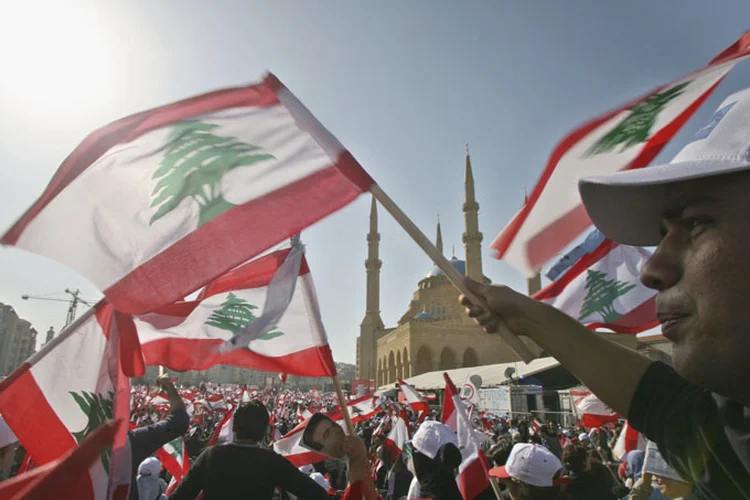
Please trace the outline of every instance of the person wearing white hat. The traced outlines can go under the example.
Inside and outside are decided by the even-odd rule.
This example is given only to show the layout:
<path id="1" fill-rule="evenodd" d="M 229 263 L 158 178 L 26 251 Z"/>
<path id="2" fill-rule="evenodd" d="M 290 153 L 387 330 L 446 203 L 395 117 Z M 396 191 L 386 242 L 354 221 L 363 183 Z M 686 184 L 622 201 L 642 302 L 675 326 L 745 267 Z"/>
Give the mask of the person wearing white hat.
<path id="1" fill-rule="evenodd" d="M 413 448 L 412 459 L 415 474 L 410 491 L 409 498 L 415 498 L 411 496 L 418 489 L 418 498 L 433 498 L 439 500 L 461 500 L 461 494 L 455 479 L 455 471 L 460 464 L 462 459 L 455 433 L 448 426 L 436 421 L 424 421 L 413 437 L 411 443 Z M 414 485 L 415 480 L 419 485 Z"/>
<path id="2" fill-rule="evenodd" d="M 582 201 L 591 220 L 604 235 L 622 244 L 658 247 L 641 272 L 641 282 L 657 291 L 656 306 L 663 333 L 673 344 L 673 368 L 605 340 L 562 312 L 505 287 L 485 285 L 466 278 L 467 288 L 487 301 L 490 310 L 472 304 L 466 297 L 459 298 L 471 316 L 490 333 L 496 332 L 501 318 L 515 334 L 527 335 L 574 374 L 613 410 L 627 417 L 631 425 L 657 444 L 667 462 L 686 480 L 693 484 L 697 498 L 750 498 L 750 385 L 745 383 L 750 355 L 750 257 L 750 88 L 727 97 L 710 120 L 669 164 L 580 180 L 579 185 Z"/>
<path id="3" fill-rule="evenodd" d="M 563 474 L 563 466 L 559 459 L 543 446 L 529 443 L 519 443 L 514 445 L 505 465 L 493 468 L 489 471 L 489 475 L 507 483 L 512 500 L 537 499 L 553 499 L 558 496 Z"/>

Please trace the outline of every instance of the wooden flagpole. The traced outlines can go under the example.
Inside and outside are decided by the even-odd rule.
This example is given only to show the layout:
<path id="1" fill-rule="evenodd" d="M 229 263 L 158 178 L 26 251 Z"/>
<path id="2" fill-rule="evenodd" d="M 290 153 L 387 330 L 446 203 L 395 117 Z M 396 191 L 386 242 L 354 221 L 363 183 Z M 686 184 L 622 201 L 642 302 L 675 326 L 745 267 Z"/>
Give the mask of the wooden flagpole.
<path id="1" fill-rule="evenodd" d="M 342 391 L 340 381 L 338 374 L 336 374 L 331 377 L 333 382 L 334 388 L 336 392 L 340 405 L 342 411 L 342 415 L 345 421 L 347 429 L 349 435 L 354 435 L 355 433 L 353 424 L 350 416 L 348 410 L 347 402 Z"/>
<path id="2" fill-rule="evenodd" d="M 370 192 L 377 200 L 394 218 L 417 244 L 433 261 L 440 269 L 454 286 L 474 304 L 483 308 L 487 311 L 491 310 L 485 301 L 468 290 L 464 284 L 463 277 L 449 262 L 427 237 L 407 216 L 383 190 L 378 184 L 373 183 L 370 187 Z M 498 334 L 522 361 L 528 363 L 536 358 L 526 344 L 509 329 L 502 318 L 498 318 Z"/>

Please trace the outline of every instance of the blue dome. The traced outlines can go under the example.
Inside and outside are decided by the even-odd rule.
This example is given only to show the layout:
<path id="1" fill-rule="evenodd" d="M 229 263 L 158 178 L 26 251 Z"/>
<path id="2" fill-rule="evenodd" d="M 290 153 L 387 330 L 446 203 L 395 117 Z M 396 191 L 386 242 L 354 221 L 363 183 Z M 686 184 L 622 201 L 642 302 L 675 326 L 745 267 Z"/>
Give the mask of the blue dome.
<path id="1" fill-rule="evenodd" d="M 430 314 L 426 312 L 421 312 L 415 316 L 415 319 L 433 319 L 433 316 Z"/>
<path id="2" fill-rule="evenodd" d="M 464 260 L 459 260 L 454 257 L 449 261 L 453 268 L 455 269 L 462 275 L 466 275 L 466 265 Z M 436 266 L 435 266 L 426 277 L 433 277 L 445 274 Z"/>

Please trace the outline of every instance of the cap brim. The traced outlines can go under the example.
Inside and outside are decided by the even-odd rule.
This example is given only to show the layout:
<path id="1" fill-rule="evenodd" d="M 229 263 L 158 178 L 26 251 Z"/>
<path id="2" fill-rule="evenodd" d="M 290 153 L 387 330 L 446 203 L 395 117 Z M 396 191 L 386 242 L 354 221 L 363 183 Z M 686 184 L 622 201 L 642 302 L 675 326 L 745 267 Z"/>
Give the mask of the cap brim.
<path id="1" fill-rule="evenodd" d="M 667 196 L 674 184 L 693 179 L 732 173 L 750 169 L 747 161 L 718 160 L 714 161 L 701 160 L 667 164 L 602 176 L 584 178 L 579 181 L 579 190 L 585 208 L 592 222 L 605 236 L 619 243 L 635 246 L 657 246 L 661 238 L 661 220 L 669 202 Z"/>
<path id="2" fill-rule="evenodd" d="M 507 471 L 505 466 L 499 466 L 493 468 L 489 470 L 489 476 L 499 479 L 511 479 L 511 477 Z"/>

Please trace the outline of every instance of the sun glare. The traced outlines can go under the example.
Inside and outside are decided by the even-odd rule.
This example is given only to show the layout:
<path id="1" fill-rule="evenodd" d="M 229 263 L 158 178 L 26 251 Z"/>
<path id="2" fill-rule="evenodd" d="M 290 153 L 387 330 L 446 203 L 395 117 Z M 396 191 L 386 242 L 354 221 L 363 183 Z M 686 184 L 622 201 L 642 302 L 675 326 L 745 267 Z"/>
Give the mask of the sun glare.
<path id="1" fill-rule="evenodd" d="M 107 38 L 97 23 L 94 15 L 85 8 L 67 5 L 63 2 L 44 2 L 44 6 L 29 2 L 13 2 L 4 6 L 0 22 L 0 52 L 2 64 L 0 71 L 0 89 L 2 100 L 27 113 L 67 113 L 83 107 L 84 101 L 92 99 L 111 82 L 110 56 Z"/>

